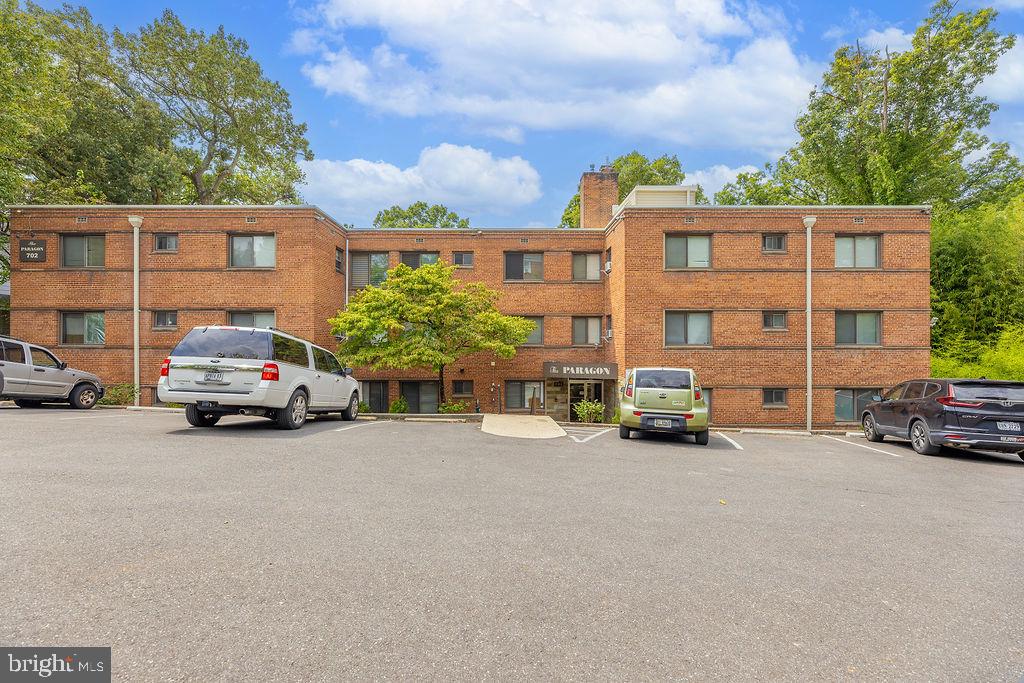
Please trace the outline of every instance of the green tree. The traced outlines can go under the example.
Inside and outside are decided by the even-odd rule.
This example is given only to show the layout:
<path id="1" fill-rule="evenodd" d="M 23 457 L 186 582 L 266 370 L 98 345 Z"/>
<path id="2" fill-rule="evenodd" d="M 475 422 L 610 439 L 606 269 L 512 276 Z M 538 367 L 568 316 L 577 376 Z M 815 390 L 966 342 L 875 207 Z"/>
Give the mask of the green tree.
<path id="1" fill-rule="evenodd" d="M 652 160 L 635 150 L 616 159 L 610 164 L 618 173 L 619 201 L 623 199 L 638 185 L 680 185 L 685 179 L 685 174 L 682 169 L 681 163 L 676 155 L 663 155 Z M 569 201 L 563 213 L 559 228 L 579 228 L 580 208 L 580 196 L 578 191 Z M 698 191 L 698 203 L 706 203 L 702 191 Z"/>
<path id="2" fill-rule="evenodd" d="M 422 201 L 417 201 L 406 208 L 396 205 L 378 212 L 373 222 L 374 227 L 389 229 L 466 229 L 470 227 L 469 220 L 463 218 L 443 205 L 438 204 L 430 205 Z"/>
<path id="3" fill-rule="evenodd" d="M 304 179 L 296 158 L 313 158 L 306 136 L 306 125 L 294 122 L 289 96 L 283 87 L 265 77 L 259 64 L 249 56 L 247 42 L 220 29 L 211 35 L 185 27 L 174 13 L 167 9 L 162 16 L 133 35 L 114 30 L 115 58 L 129 76 L 131 84 L 157 105 L 174 123 L 178 162 L 189 185 L 189 199 L 200 204 L 258 200 L 297 201 L 296 185 Z"/>
<path id="4" fill-rule="evenodd" d="M 445 367 L 465 356 L 476 352 L 489 351 L 502 358 L 511 358 L 533 329 L 534 323 L 523 318 L 500 314 L 495 305 L 500 294 L 481 283 L 466 283 L 455 277 L 455 267 L 439 263 L 413 269 L 403 264 L 391 270 L 381 286 L 365 288 L 355 296 L 346 309 L 330 320 L 333 333 L 344 337 L 338 352 L 350 365 L 378 369 L 402 369 L 427 366 L 438 373 L 441 403 L 445 401 Z"/>
<path id="5" fill-rule="evenodd" d="M 761 203 L 907 204 L 948 202 L 961 206 L 977 205 L 999 194 L 1008 183 L 1015 183 L 1024 176 L 1021 165 L 1004 144 L 991 142 L 982 132 L 997 106 L 976 92 L 984 79 L 995 71 L 1000 57 L 1014 46 L 1014 37 L 1000 35 L 994 27 L 996 12 L 990 8 L 957 12 L 952 0 L 939 0 L 913 37 L 912 47 L 904 52 L 866 50 L 859 45 L 838 48 L 821 86 L 812 91 L 807 111 L 795 122 L 800 141 L 777 163 L 756 174 L 745 174 L 716 195 L 717 202 L 734 204 Z"/>

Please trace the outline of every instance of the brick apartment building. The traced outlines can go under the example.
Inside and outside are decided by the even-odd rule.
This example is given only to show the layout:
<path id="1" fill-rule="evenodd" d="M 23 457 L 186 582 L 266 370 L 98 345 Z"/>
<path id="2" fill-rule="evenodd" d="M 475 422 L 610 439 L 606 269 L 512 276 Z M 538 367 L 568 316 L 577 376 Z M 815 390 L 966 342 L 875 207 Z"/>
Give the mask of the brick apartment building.
<path id="1" fill-rule="evenodd" d="M 459 276 L 500 290 L 502 312 L 535 318 L 539 329 L 511 360 L 478 354 L 447 370 L 446 392 L 488 412 L 540 410 L 558 419 L 569 419 L 571 403 L 583 397 L 601 399 L 610 407 L 618 401 L 617 380 L 629 366 L 693 366 L 711 398 L 714 423 L 803 427 L 806 417 L 805 216 L 815 216 L 812 238 L 813 423 L 819 427 L 855 419 L 855 407 L 879 388 L 929 372 L 929 262 L 930 212 L 928 207 L 842 206 L 696 206 L 694 187 L 638 187 L 618 206 L 617 174 L 607 168 L 582 175 L 580 229 L 349 230 L 312 206 L 12 206 L 11 328 L 14 335 L 49 347 L 71 365 L 92 370 L 110 384 L 131 381 L 133 374 L 133 231 L 129 216 L 139 217 L 139 356 L 143 403 L 153 403 L 160 362 L 188 328 L 205 324 L 271 325 L 333 349 L 328 320 L 359 288 L 379 282 L 388 267 L 441 260 L 459 265 Z M 427 370 L 359 372 L 364 400 L 380 411 L 401 394 L 415 411 L 432 412 L 437 404 L 436 376 Z"/>

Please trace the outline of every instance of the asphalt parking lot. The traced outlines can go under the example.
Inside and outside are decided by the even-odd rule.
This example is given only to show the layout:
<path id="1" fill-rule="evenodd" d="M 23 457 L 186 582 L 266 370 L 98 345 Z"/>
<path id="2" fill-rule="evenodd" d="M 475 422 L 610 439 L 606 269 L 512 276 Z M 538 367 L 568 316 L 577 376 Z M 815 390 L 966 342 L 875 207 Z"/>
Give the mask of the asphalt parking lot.
<path id="1" fill-rule="evenodd" d="M 115 680 L 326 680 L 386 678 L 515 679 L 1020 680 L 1024 673 L 1024 521 L 1024 463 L 1015 456 L 953 453 L 929 459 L 904 445 L 838 438 L 731 434 L 713 436 L 708 447 L 661 438 L 620 440 L 615 431 L 578 429 L 557 440 L 526 440 L 484 435 L 478 425 L 320 420 L 286 433 L 259 419 L 228 418 L 213 430 L 190 429 L 179 413 L 0 408 L 0 642 L 9 645 L 111 645 Z"/>

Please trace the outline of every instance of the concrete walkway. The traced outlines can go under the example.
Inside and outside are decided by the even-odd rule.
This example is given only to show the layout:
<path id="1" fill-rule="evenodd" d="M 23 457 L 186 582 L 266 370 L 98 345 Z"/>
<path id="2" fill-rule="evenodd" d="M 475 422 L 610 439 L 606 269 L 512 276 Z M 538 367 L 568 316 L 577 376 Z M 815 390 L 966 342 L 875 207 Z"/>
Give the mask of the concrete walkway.
<path id="1" fill-rule="evenodd" d="M 483 420 L 481 428 L 483 432 L 500 436 L 521 438 L 544 439 L 563 437 L 567 433 L 549 416 L 523 415 L 485 414 Z"/>

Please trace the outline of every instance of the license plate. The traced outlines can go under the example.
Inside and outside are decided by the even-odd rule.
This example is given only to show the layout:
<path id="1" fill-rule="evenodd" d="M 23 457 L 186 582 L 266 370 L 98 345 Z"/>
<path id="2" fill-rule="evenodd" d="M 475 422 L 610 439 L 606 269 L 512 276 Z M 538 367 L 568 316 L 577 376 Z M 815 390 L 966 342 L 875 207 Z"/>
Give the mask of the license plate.
<path id="1" fill-rule="evenodd" d="M 1020 443 L 1024 443 L 1024 437 L 1005 436 L 1001 436 L 1000 439 L 1003 442 Z"/>
<path id="2" fill-rule="evenodd" d="M 219 371 L 206 371 L 204 375 L 204 381 L 209 382 L 219 382 L 223 380 L 223 373 Z"/>
<path id="3" fill-rule="evenodd" d="M 1021 427 L 1020 423 L 1016 422 L 1006 421 L 1000 421 L 996 422 L 998 430 L 1007 431 L 1019 432 L 1021 431 Z"/>
<path id="4" fill-rule="evenodd" d="M 654 419 L 654 426 L 657 427 L 670 428 L 672 425 L 672 421 L 669 419 Z"/>

